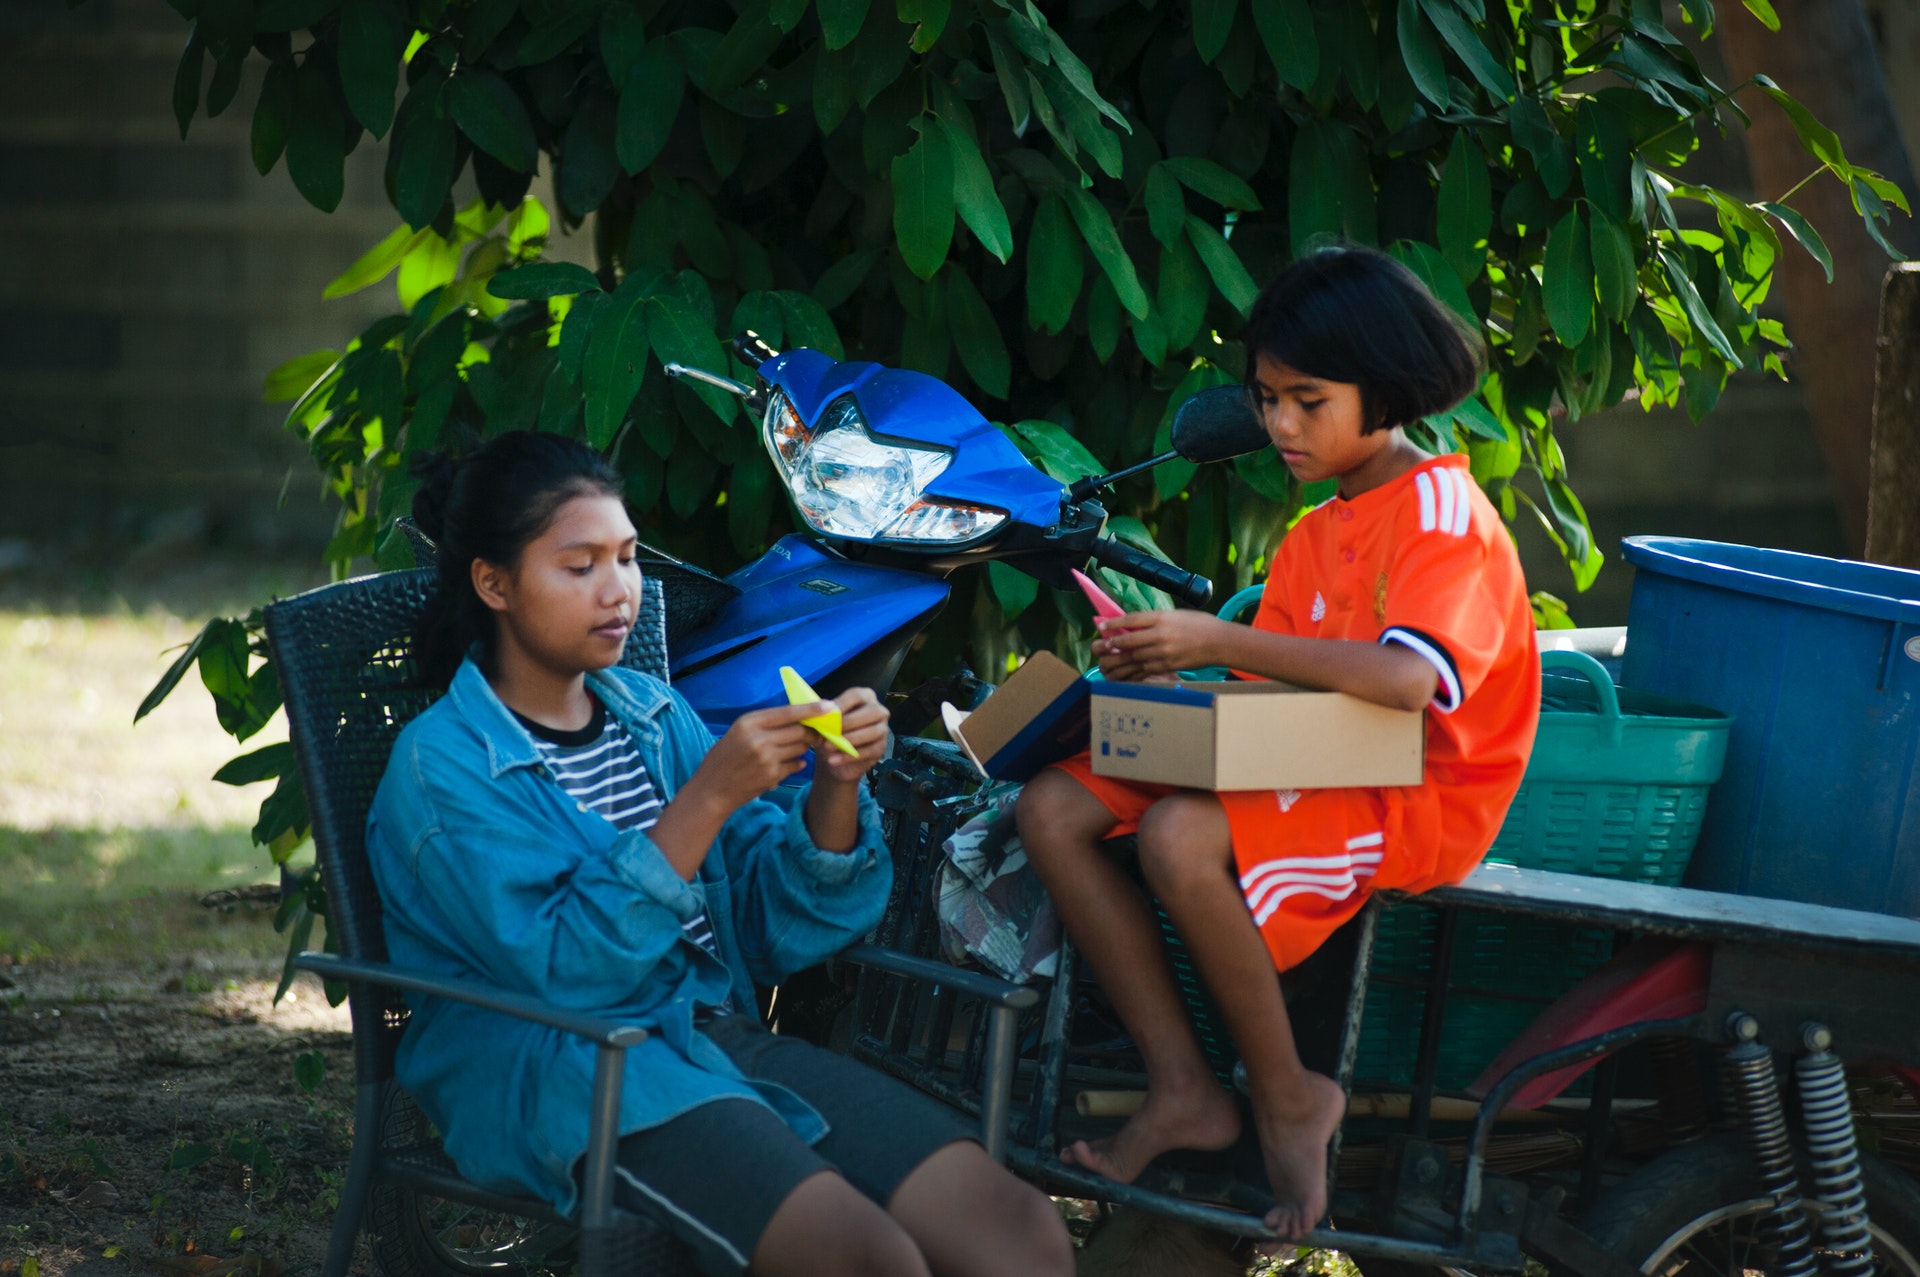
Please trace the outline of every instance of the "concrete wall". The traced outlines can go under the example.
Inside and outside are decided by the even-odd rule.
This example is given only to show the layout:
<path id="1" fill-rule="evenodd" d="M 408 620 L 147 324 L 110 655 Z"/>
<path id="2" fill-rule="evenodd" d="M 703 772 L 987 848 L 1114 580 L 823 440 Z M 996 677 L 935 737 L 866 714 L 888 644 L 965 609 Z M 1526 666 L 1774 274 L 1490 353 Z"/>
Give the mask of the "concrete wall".
<path id="1" fill-rule="evenodd" d="M 250 162 L 249 129 L 262 64 L 257 58 L 234 104 L 217 120 L 196 119 L 184 143 L 171 114 L 171 88 L 187 25 L 163 0 L 90 0 L 70 12 L 64 0 L 0 0 L 0 448 L 0 539 L 58 548 L 91 563 L 112 563 L 144 545 L 156 551 L 199 545 L 315 557 L 332 523 L 303 445 L 281 427 L 286 405 L 260 402 L 261 378 L 282 361 L 318 347 L 340 348 L 373 317 L 398 309 L 390 283 L 324 303 L 323 286 L 398 224 L 381 187 L 385 148 L 368 136 L 348 159 L 345 198 L 331 216 L 314 210 L 293 190 L 283 163 L 263 179 Z M 583 260 L 588 246 L 576 236 L 563 255 Z"/>

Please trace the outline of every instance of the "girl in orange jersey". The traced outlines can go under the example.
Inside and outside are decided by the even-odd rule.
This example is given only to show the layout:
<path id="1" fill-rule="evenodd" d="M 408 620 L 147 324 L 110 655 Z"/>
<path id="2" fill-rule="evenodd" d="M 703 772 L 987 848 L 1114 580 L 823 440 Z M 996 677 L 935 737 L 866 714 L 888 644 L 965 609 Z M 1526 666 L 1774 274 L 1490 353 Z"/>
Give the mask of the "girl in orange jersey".
<path id="1" fill-rule="evenodd" d="M 1112 1140 L 1075 1143 L 1062 1158 L 1126 1182 L 1171 1148 L 1222 1149 L 1240 1136 L 1241 1112 L 1206 1064 L 1175 988 L 1147 900 L 1098 843 L 1137 830 L 1141 871 L 1193 955 L 1247 1067 L 1253 1119 L 1277 1204 L 1265 1222 L 1283 1237 L 1300 1237 L 1326 1213 L 1326 1147 L 1345 1110 L 1338 1084 L 1301 1066 L 1275 972 L 1299 964 L 1381 887 L 1415 892 L 1464 879 L 1489 848 L 1525 769 L 1539 715 L 1539 666 L 1529 599 L 1511 540 L 1459 454 L 1429 456 L 1405 436 L 1404 425 L 1450 407 L 1476 388 L 1481 344 L 1405 267 L 1372 250 L 1337 247 L 1298 260 L 1263 292 L 1246 327 L 1249 393 L 1275 447 L 1297 481 L 1338 480 L 1336 497 L 1305 515 L 1280 545 L 1251 628 L 1191 610 L 1139 612 L 1105 622 L 1093 649 L 1108 680 L 1147 680 L 1210 664 L 1427 714 L 1424 778 L 1419 786 L 1209 793 L 1095 777 L 1085 754 L 1046 770 L 1025 788 L 1017 814 L 1026 849 L 1071 934 L 1141 1050 L 1150 1080 L 1145 1105 Z"/>

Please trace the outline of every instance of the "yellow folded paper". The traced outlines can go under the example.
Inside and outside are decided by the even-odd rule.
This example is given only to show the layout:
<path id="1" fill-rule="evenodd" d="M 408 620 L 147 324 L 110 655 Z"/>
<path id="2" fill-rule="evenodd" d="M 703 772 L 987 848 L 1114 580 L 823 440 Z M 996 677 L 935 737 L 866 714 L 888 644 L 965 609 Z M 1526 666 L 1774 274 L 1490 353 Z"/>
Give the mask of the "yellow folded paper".
<path id="1" fill-rule="evenodd" d="M 841 733 L 842 722 L 840 712 L 835 709 L 828 713 L 802 719 L 801 723 L 819 733 L 827 742 L 850 756 L 858 757 L 858 751 Z M 790 703 L 795 705 L 824 701 L 791 666 L 781 666 L 780 672 Z"/>

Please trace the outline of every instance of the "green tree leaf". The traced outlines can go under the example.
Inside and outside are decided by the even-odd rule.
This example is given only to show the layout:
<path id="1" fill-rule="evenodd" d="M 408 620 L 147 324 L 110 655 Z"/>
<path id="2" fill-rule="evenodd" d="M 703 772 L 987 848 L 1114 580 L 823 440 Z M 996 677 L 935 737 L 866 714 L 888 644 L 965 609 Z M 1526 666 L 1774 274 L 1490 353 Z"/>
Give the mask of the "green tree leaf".
<path id="1" fill-rule="evenodd" d="M 297 74 L 294 96 L 294 115 L 286 146 L 288 172 L 296 188 L 309 203 L 324 212 L 333 212 L 343 195 L 346 119 L 338 98 L 323 68 L 310 61 Z"/>
<path id="2" fill-rule="evenodd" d="M 648 43 L 637 56 L 621 88 L 617 117 L 616 152 L 623 170 L 637 174 L 651 165 L 670 137 L 685 91 L 685 72 L 665 40 Z"/>
<path id="3" fill-rule="evenodd" d="M 283 152 L 294 109 L 294 90 L 297 68 L 289 61 L 269 64 L 264 76 L 250 132 L 250 154 L 257 171 L 263 176 L 270 172 Z"/>
<path id="4" fill-rule="evenodd" d="M 1192 0 L 1192 30 L 1196 50 L 1203 62 L 1211 64 L 1226 45 L 1238 8 L 1238 0 Z"/>
<path id="5" fill-rule="evenodd" d="M 1073 219 L 1094 257 L 1112 283 L 1122 306 L 1138 319 L 1147 313 L 1150 303 L 1130 257 L 1123 246 L 1107 209 L 1089 192 L 1077 186 L 1068 186 L 1064 192 Z"/>
<path id="6" fill-rule="evenodd" d="M 1780 21 L 1772 5 L 1766 0 L 1742 0 L 1746 7 L 1770 32 L 1778 32 L 1780 28 Z"/>
<path id="7" fill-rule="evenodd" d="M 1695 331 L 1732 367 L 1742 363 L 1737 352 L 1704 303 L 1693 280 L 1679 259 L 1668 250 L 1662 249 L 1656 252 L 1675 298 L 1680 304 Z"/>
<path id="8" fill-rule="evenodd" d="M 868 13 L 870 0 L 816 0 L 824 44 L 830 51 L 846 47 L 860 34 Z"/>
<path id="9" fill-rule="evenodd" d="M 412 229 L 424 229 L 435 220 L 446 203 L 458 150 L 458 134 L 452 119 L 444 113 L 444 81 L 432 77 L 414 86 L 402 108 L 392 150 L 392 184 L 396 208 Z"/>
<path id="10" fill-rule="evenodd" d="M 1818 121 L 1809 110 L 1763 75 L 1757 78 L 1764 92 L 1787 113 L 1805 150 L 1816 159 L 1844 170 L 1850 169 L 1838 136 Z"/>
<path id="11" fill-rule="evenodd" d="M 1243 316 L 1249 313 L 1259 291 L 1237 253 L 1217 229 L 1190 213 L 1186 219 L 1186 230 L 1194 248 L 1224 298 Z"/>
<path id="12" fill-rule="evenodd" d="M 1777 220 L 1793 237 L 1821 266 L 1830 284 L 1833 278 L 1833 263 L 1831 255 L 1822 238 L 1802 214 L 1788 206 L 1772 202 L 1763 202 L 1757 206 Z"/>
<path id="13" fill-rule="evenodd" d="M 1591 329 L 1594 313 L 1594 276 L 1589 232 L 1578 208 L 1569 210 L 1552 228 L 1545 248 L 1543 290 L 1544 309 L 1550 324 L 1563 345 L 1571 348 L 1580 344 Z"/>
<path id="14" fill-rule="evenodd" d="M 1144 201 L 1147 211 L 1150 231 L 1163 247 L 1170 248 L 1180 240 L 1186 217 L 1186 208 L 1179 181 L 1162 162 L 1149 170 L 1144 187 Z"/>
<path id="15" fill-rule="evenodd" d="M 1498 99 L 1505 101 L 1514 98 L 1515 88 L 1510 72 L 1500 65 L 1480 37 L 1473 24 L 1448 0 L 1419 0 L 1421 8 L 1445 42 L 1464 63 L 1470 74 Z"/>
<path id="16" fill-rule="evenodd" d="M 1368 244 L 1376 238 L 1374 196 L 1364 145 L 1352 130 L 1327 120 L 1310 118 L 1297 132 L 1289 164 L 1289 234 L 1294 255 L 1301 255 L 1313 241 L 1327 237 L 1340 237 Z"/>
<path id="17" fill-rule="evenodd" d="M 785 317 L 788 341 L 822 352 L 836 360 L 844 360 L 845 354 L 840 337 L 825 308 L 815 298 L 800 292 L 783 290 L 776 293 Z"/>
<path id="18" fill-rule="evenodd" d="M 1414 272 L 1437 298 L 1477 328 L 1481 322 L 1458 275 L 1440 252 L 1432 246 L 1420 241 L 1403 240 L 1394 244 L 1389 250 L 1390 254 Z"/>
<path id="19" fill-rule="evenodd" d="M 949 325 L 962 365 L 980 389 L 996 399 L 1005 399 L 1009 392 L 1011 369 L 1010 358 L 998 324 L 984 299 L 964 270 L 949 269 L 944 274 Z"/>
<path id="20" fill-rule="evenodd" d="M 951 11 L 951 0 L 898 0 L 897 15 L 900 21 L 915 27 L 911 42 L 914 52 L 923 54 L 929 52 L 938 42 L 946 27 Z"/>
<path id="21" fill-rule="evenodd" d="M 1631 170 L 1631 146 L 1621 123 L 1615 115 L 1592 99 L 1580 103 L 1576 112 L 1576 153 L 1584 191 L 1592 206 L 1603 211 L 1617 221 L 1626 221 L 1630 215 L 1629 181 Z"/>
<path id="22" fill-rule="evenodd" d="M 1593 267 L 1602 309 L 1609 319 L 1617 323 L 1626 319 L 1638 299 L 1638 287 L 1633 250 L 1625 229 L 1603 210 L 1595 206 L 1591 221 L 1591 246 Z"/>
<path id="23" fill-rule="evenodd" d="M 1309 89 L 1318 77 L 1320 53 L 1312 12 L 1306 0 L 1253 0 L 1252 12 L 1260 38 L 1282 82 L 1302 91 Z"/>
<path id="24" fill-rule="evenodd" d="M 1059 196 L 1045 195 L 1035 213 L 1028 241 L 1026 278 L 1029 319 L 1033 327 L 1057 334 L 1068 323 L 1084 279 L 1084 263 L 1081 238 L 1074 229 L 1071 217 Z"/>
<path id="25" fill-rule="evenodd" d="M 1104 473 L 1105 467 L 1084 444 L 1060 425 L 1043 419 L 1031 419 L 1016 423 L 1009 428 L 1024 441 L 1036 461 L 1049 476 L 1064 484 L 1089 475 Z"/>
<path id="26" fill-rule="evenodd" d="M 233 786 L 242 786 L 281 776 L 294 770 L 293 750 L 290 743 L 281 741 L 232 759 L 214 773 L 213 779 L 217 782 Z"/>
<path id="27" fill-rule="evenodd" d="M 1211 290 L 1209 276 L 1191 244 L 1183 238 L 1161 254 L 1157 294 L 1158 309 L 1166 329 L 1168 348 L 1176 352 L 1191 346 L 1200 332 Z"/>
<path id="28" fill-rule="evenodd" d="M 1123 326 L 1122 312 L 1116 293 L 1103 273 L 1096 277 L 1089 293 L 1087 308 L 1087 320 L 1088 340 L 1095 355 L 1102 365 L 1109 362 L 1117 346 Z"/>
<path id="29" fill-rule="evenodd" d="M 923 119 L 918 139 L 905 154 L 894 158 L 889 166 L 894 200 L 893 220 L 896 242 L 910 270 L 922 280 L 931 279 L 945 261 L 952 239 L 955 210 L 954 167 L 946 129 L 936 121 Z"/>
<path id="30" fill-rule="evenodd" d="M 545 299 L 554 296 L 575 294 L 600 290 L 599 281 L 591 271 L 575 263 L 556 261 L 544 261 L 530 263 L 495 275 L 489 282 L 486 291 L 496 297 L 513 300 Z"/>
<path id="31" fill-rule="evenodd" d="M 1421 11 L 1419 0 L 1397 0 L 1396 31 L 1399 47 L 1409 74 L 1420 95 L 1444 110 L 1451 106 L 1451 92 L 1446 73 L 1442 45 L 1437 33 Z"/>
<path id="32" fill-rule="evenodd" d="M 1037 597 L 1040 583 L 1031 576 L 1004 562 L 991 561 L 986 565 L 990 589 L 1008 622 L 1017 619 Z"/>
<path id="33" fill-rule="evenodd" d="M 612 294 L 608 304 L 595 314 L 583 358 L 581 382 L 585 398 L 585 420 L 589 445 L 604 451 L 612 442 L 645 377 L 649 344 L 647 301 L 658 278 L 645 273 L 629 275 Z"/>
<path id="34" fill-rule="evenodd" d="M 406 35 L 401 14 L 390 0 L 345 0 L 340 9 L 338 62 L 341 90 L 349 110 L 376 138 L 384 137 L 394 121 L 394 96 L 400 68 L 400 57 Z"/>
<path id="35" fill-rule="evenodd" d="M 868 277 L 881 255 L 878 249 L 860 249 L 848 254 L 827 268 L 817 280 L 812 291 L 812 298 L 821 306 L 830 309 L 845 303 Z"/>
<path id="36" fill-rule="evenodd" d="M 532 172 L 538 159 L 533 125 L 517 93 L 495 73 L 467 66 L 449 79 L 446 91 L 447 104 L 454 121 L 475 146 L 515 172 Z"/>
<path id="37" fill-rule="evenodd" d="M 706 71 L 705 91 L 716 98 L 724 97 L 745 84 L 759 72 L 782 40 L 784 31 L 772 22 L 766 0 L 752 0 L 741 12 L 717 49 Z"/>
<path id="38" fill-rule="evenodd" d="M 659 289 L 651 299 L 652 308 L 648 315 L 649 338 L 654 352 L 662 365 L 673 361 L 723 376 L 729 373 L 728 359 L 715 333 L 712 301 L 704 280 L 695 272 L 687 271 L 676 275 L 669 286 Z M 739 412 L 739 399 L 725 390 L 700 382 L 684 383 L 722 423 L 731 423 Z"/>
<path id="39" fill-rule="evenodd" d="M 1471 283 L 1485 270 L 1492 220 L 1491 187 L 1486 157 L 1465 129 L 1455 133 L 1438 193 L 1437 239 L 1442 252 L 1463 283 Z"/>
<path id="40" fill-rule="evenodd" d="M 1170 173 L 1183 185 L 1200 195 L 1229 209 L 1241 211 L 1259 211 L 1262 207 L 1252 188 L 1239 178 L 1211 160 L 1195 156 L 1176 156 L 1165 159 L 1159 167 Z"/>
<path id="41" fill-rule="evenodd" d="M 263 380 L 262 401 L 268 403 L 293 401 L 298 399 L 339 361 L 339 352 L 331 349 L 321 349 L 288 359 L 270 371 Z"/>
<path id="42" fill-rule="evenodd" d="M 1012 232 L 1007 212 L 994 187 L 991 175 L 974 139 L 962 124 L 943 115 L 940 120 L 952 166 L 954 201 L 961 217 L 984 248 L 1004 263 L 1010 260 L 1013 248 Z"/>
<path id="43" fill-rule="evenodd" d="M 564 135 L 557 164 L 557 192 L 564 210 L 583 220 L 605 201 L 622 172 L 616 154 L 616 101 L 610 96 L 595 93 L 580 102 Z"/>
<path id="44" fill-rule="evenodd" d="M 624 4 L 609 4 L 602 12 L 599 39 L 600 54 L 611 84 L 615 86 L 624 85 L 641 53 L 647 44 L 644 19 L 636 6 Z"/>
<path id="45" fill-rule="evenodd" d="M 988 22 L 984 24 L 994 67 L 1008 111 L 1010 123 L 1015 134 L 1024 134 L 1032 113 L 1031 95 L 1027 85 L 1024 63 L 1005 34 L 1000 23 Z"/>
<path id="46" fill-rule="evenodd" d="M 182 141 L 187 138 L 191 122 L 200 105 L 201 84 L 204 74 L 206 43 L 200 24 L 196 20 L 190 28 L 186 45 L 176 68 L 172 94 L 172 107 Z"/>

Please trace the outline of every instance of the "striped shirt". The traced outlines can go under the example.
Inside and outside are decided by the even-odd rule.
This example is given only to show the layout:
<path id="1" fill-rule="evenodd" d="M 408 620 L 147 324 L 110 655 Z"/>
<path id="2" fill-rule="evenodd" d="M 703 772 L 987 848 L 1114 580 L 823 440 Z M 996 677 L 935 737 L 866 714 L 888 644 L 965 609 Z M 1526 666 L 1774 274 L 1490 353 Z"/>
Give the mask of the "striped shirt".
<path id="1" fill-rule="evenodd" d="M 592 717 L 585 727 L 572 731 L 558 730 L 515 713 L 515 717 L 530 733 L 550 775 L 582 807 L 596 812 L 620 830 L 651 828 L 658 820 L 664 805 L 631 736 L 591 693 Z M 720 960 L 717 940 L 705 909 L 681 925 L 686 938 Z M 717 1014 L 733 1010 L 730 1002 L 712 1010 Z"/>

